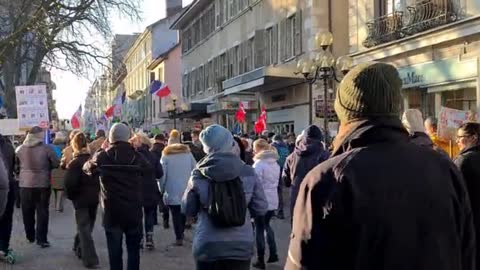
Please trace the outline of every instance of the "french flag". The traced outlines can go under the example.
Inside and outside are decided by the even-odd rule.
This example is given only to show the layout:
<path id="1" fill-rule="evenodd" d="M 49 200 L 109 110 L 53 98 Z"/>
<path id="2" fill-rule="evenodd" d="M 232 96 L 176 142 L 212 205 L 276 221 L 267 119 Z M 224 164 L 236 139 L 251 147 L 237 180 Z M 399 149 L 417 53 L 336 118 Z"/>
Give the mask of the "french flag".
<path id="1" fill-rule="evenodd" d="M 157 80 L 153 80 L 150 87 L 150 94 L 155 95 L 161 98 L 169 96 L 171 92 L 170 88 L 165 84 Z"/>

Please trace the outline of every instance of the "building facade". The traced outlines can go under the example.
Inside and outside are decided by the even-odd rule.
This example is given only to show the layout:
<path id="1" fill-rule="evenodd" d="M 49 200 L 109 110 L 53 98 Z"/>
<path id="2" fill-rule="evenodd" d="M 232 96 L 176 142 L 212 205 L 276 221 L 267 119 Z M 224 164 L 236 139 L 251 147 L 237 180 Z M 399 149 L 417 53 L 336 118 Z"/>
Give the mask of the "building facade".
<path id="1" fill-rule="evenodd" d="M 329 30 L 340 40 L 333 49 L 334 53 L 345 54 L 348 49 L 348 25 L 339 21 L 347 16 L 347 1 L 307 0 L 218 0 L 212 1 L 198 0 L 193 2 L 172 26 L 173 29 L 179 29 L 181 34 L 183 75 L 182 82 L 183 96 L 192 104 L 207 104 L 206 110 L 212 117 L 204 120 L 221 124 L 231 129 L 236 126 L 235 113 L 241 102 L 247 111 L 247 123 L 242 126 L 244 132 L 253 131 L 253 124 L 262 105 L 266 108 L 268 129 L 278 132 L 299 132 L 311 122 L 317 123 L 312 104 L 319 93 L 316 89 L 310 94 L 306 83 L 301 75 L 294 74 L 297 60 L 312 54 L 315 34 L 321 30 Z M 339 20 L 338 28 L 333 28 L 334 20 Z M 345 16 L 331 16 L 333 11 Z"/>
<path id="2" fill-rule="evenodd" d="M 480 0 L 427 0 L 423 1 L 405 0 L 349 0 L 349 50 L 356 63 L 371 61 L 382 61 L 392 63 L 398 68 L 403 84 L 404 108 L 418 108 L 427 116 L 438 116 L 442 107 L 478 112 L 480 108 L 480 79 L 479 75 L 480 33 Z"/>

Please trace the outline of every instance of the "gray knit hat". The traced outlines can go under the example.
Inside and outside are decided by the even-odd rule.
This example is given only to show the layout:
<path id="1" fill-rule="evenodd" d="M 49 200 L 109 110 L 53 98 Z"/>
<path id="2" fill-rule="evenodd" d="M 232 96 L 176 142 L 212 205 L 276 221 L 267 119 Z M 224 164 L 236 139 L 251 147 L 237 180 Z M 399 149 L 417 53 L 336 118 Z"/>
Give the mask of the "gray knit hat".
<path id="1" fill-rule="evenodd" d="M 347 74 L 342 81 L 338 89 L 334 107 L 340 121 L 345 122 L 358 119 L 381 116 L 399 116 L 401 111 L 401 94 L 402 82 L 395 67 L 389 64 L 372 62 L 358 65 Z"/>
<path id="2" fill-rule="evenodd" d="M 115 123 L 111 128 L 109 134 L 109 141 L 110 143 L 123 142 L 128 142 L 131 136 L 131 132 L 129 127 L 121 123 Z"/>

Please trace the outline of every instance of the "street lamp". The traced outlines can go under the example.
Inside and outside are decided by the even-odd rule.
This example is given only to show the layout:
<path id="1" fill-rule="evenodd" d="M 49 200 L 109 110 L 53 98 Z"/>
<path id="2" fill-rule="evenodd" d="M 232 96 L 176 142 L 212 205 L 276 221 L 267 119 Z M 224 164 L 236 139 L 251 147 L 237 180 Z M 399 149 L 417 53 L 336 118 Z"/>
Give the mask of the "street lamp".
<path id="1" fill-rule="evenodd" d="M 333 36 L 331 32 L 326 31 L 317 33 L 315 37 L 315 45 L 317 53 L 315 55 L 313 59 L 306 58 L 300 59 L 297 63 L 297 67 L 296 74 L 302 74 L 309 85 L 309 120 L 312 125 L 312 89 L 317 80 L 322 80 L 324 89 L 324 120 L 325 142 L 328 144 L 329 135 L 328 120 L 329 111 L 328 86 L 329 81 L 334 80 L 338 82 L 341 81 L 337 78 L 336 71 L 339 70 L 345 76 L 353 66 L 353 60 L 348 56 L 339 57 L 337 61 L 328 48 L 333 44 Z"/>
<path id="2" fill-rule="evenodd" d="M 171 97 L 172 103 L 167 104 L 167 110 L 170 116 L 173 117 L 174 125 L 174 129 L 176 129 L 176 121 L 177 111 L 177 107 L 176 103 L 178 98 L 175 94 L 172 94 Z"/>

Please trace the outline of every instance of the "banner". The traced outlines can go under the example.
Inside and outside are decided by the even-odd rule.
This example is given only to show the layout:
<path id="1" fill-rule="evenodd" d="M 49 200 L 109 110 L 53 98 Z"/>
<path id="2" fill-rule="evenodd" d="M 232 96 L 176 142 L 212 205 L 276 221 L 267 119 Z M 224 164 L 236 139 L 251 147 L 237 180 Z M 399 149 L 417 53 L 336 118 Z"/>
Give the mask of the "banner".
<path id="1" fill-rule="evenodd" d="M 438 123 L 437 136 L 447 141 L 451 140 L 455 140 L 458 128 L 464 123 L 471 121 L 476 121 L 476 113 L 469 111 L 465 111 L 453 109 L 445 107 L 441 107 L 439 115 Z"/>
<path id="2" fill-rule="evenodd" d="M 27 86 L 16 86 L 17 113 L 19 125 L 19 130 L 27 130 L 35 126 L 39 126 L 43 128 L 49 128 L 49 119 L 48 106 L 46 85 L 29 85 Z"/>

